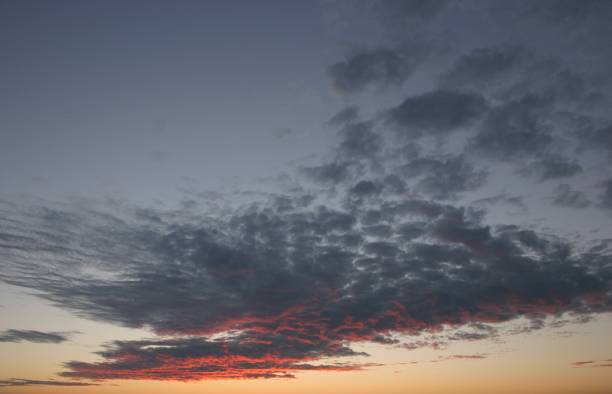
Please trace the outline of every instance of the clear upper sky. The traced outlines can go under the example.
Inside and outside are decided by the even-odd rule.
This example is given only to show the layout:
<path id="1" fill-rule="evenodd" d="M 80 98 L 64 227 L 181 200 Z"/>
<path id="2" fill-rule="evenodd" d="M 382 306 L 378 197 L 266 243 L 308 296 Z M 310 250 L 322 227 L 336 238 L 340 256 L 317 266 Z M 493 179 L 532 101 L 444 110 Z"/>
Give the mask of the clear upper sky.
<path id="1" fill-rule="evenodd" d="M 487 1 L 483 0 L 241 1 L 0 1 L 0 393 L 395 393 L 612 393 L 612 314 L 612 74 L 612 0 Z"/>

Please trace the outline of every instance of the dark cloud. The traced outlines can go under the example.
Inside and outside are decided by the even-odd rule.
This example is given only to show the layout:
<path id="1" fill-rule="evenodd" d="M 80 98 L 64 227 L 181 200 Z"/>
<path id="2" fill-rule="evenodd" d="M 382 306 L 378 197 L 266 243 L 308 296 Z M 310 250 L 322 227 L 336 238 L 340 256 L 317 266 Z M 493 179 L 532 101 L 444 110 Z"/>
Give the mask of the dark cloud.
<path id="1" fill-rule="evenodd" d="M 486 101 L 479 95 L 442 90 L 438 90 L 407 98 L 398 106 L 389 110 L 386 116 L 386 120 L 389 125 L 408 138 L 416 138 L 425 135 L 444 136 L 462 127 L 467 126 L 484 114 L 487 108 Z"/>
<path id="2" fill-rule="evenodd" d="M 449 0 L 390 0 L 377 3 L 384 11 L 390 17 L 415 20 L 413 19 L 427 19 L 435 17 L 449 2 Z"/>
<path id="3" fill-rule="evenodd" d="M 389 48 L 420 47 L 421 51 L 413 57 L 415 70 L 420 71 L 432 65 L 433 90 L 411 96 L 369 120 L 358 119 L 355 107 L 350 107 L 338 114 L 333 123 L 340 128 L 341 141 L 332 157 L 321 171 L 335 169 L 345 174 L 341 181 L 354 186 L 361 180 L 396 179 L 396 193 L 418 193 L 438 199 L 450 199 L 484 185 L 486 172 L 480 168 L 484 159 L 512 165 L 519 174 L 542 181 L 566 178 L 588 171 L 581 165 L 585 158 L 577 155 L 591 149 L 612 152 L 608 147 L 607 115 L 601 111 L 608 87 L 603 76 L 584 62 L 561 55 L 556 46 L 544 45 L 545 38 L 529 40 L 524 34 L 507 36 L 502 33 L 518 19 L 524 18 L 526 32 L 536 28 L 537 19 L 543 34 L 558 34 L 556 23 L 551 16 L 560 15 L 575 9 L 582 19 L 594 18 L 599 21 L 587 29 L 573 32 L 577 41 L 595 37 L 601 28 L 596 10 L 603 11 L 601 4 L 584 5 L 575 3 L 544 2 L 536 7 L 524 2 L 502 7 L 497 3 L 473 9 L 456 1 L 425 3 L 377 4 L 378 9 L 394 10 L 398 19 L 413 19 L 413 26 L 395 30 L 396 41 Z M 491 36 L 462 41 L 464 32 L 449 21 L 474 22 L 474 29 L 490 29 Z M 559 189 L 555 204 L 574 207 L 588 205 L 587 199 L 568 194 Z M 437 159 L 435 166 L 429 158 L 445 155 L 471 158 L 443 166 L 444 159 Z M 482 15 L 494 16 L 500 23 L 499 28 L 480 26 Z M 522 198 L 510 197 L 504 200 L 526 211 L 526 206 Z M 458 33 L 456 38 L 439 31 L 441 18 L 448 24 L 449 32 Z M 376 198 L 389 198 L 385 186 Z M 432 135 L 435 147 L 431 146 L 432 141 L 418 138 Z M 456 14 L 442 12 L 449 6 Z M 449 40 L 449 47 L 443 46 L 444 36 Z M 353 200 L 354 204 L 366 201 L 362 198 Z M 603 59 L 607 53 L 599 51 L 598 55 Z M 395 53 L 409 53 L 398 48 Z M 332 165 L 342 163 L 342 169 Z"/>
<path id="4" fill-rule="evenodd" d="M 369 17 L 378 16 L 383 27 L 390 32 L 398 32 L 405 36 L 411 37 L 410 33 L 418 32 L 429 25 L 453 2 L 449 0 L 390 0 L 386 1 L 373 1 L 373 6 L 368 8 Z"/>
<path id="5" fill-rule="evenodd" d="M 370 181 L 366 180 L 361 180 L 350 189 L 350 194 L 355 197 L 360 198 L 374 195 L 378 195 L 382 191 L 383 185 Z"/>
<path id="6" fill-rule="evenodd" d="M 274 137 L 278 139 L 282 139 L 296 133 L 296 131 L 291 128 L 287 127 L 283 127 L 275 130 L 273 132 Z"/>
<path id="7" fill-rule="evenodd" d="M 119 216 L 118 210 L 29 208 L 26 215 L 13 212 L 3 226 L 5 242 L 0 249 L 1 279 L 7 283 L 36 289 L 40 297 L 84 317 L 126 326 L 148 328 L 159 334 L 172 334 L 174 339 L 116 342 L 100 354 L 104 360 L 94 363 L 68 362 L 64 376 L 100 379 L 180 379 L 281 377 L 305 370 L 355 370 L 365 364 L 320 363 L 321 359 L 364 356 L 350 349 L 351 342 L 393 343 L 392 334 L 412 335 L 453 326 L 503 322 L 522 317 L 534 319 L 570 312 L 583 315 L 610 310 L 610 273 L 604 249 L 581 254 L 566 241 L 515 226 L 484 226 L 482 211 L 406 197 L 400 201 L 372 199 L 365 208 L 347 210 L 317 205 L 287 204 L 292 196 L 261 201 L 219 216 L 200 217 L 193 212 L 169 212 L 124 208 Z M 366 183 L 358 188 L 367 195 L 379 190 Z M 496 333 L 478 330 L 481 339 Z M 92 261 L 99 275 L 89 274 Z"/>
<path id="8" fill-rule="evenodd" d="M 355 122 L 359 117 L 359 111 L 358 107 L 354 106 L 350 106 L 345 108 L 337 113 L 326 122 L 327 125 L 333 127 L 342 126 L 346 124 Z"/>
<path id="9" fill-rule="evenodd" d="M 589 128 L 579 133 L 579 137 L 581 141 L 582 148 L 602 151 L 608 153 L 612 158 L 612 125 L 604 127 L 600 127 L 593 130 Z"/>
<path id="10" fill-rule="evenodd" d="M 310 166 L 301 166 L 300 173 L 308 179 L 326 185 L 335 185 L 352 179 L 362 174 L 366 169 L 366 167 L 374 167 L 379 165 L 381 161 L 379 156 L 383 149 L 385 142 L 382 136 L 374 131 L 372 122 L 347 123 L 337 132 L 340 140 L 334 152 L 334 154 L 325 164 Z"/>
<path id="11" fill-rule="evenodd" d="M 565 69 L 562 69 L 552 74 L 552 78 L 550 80 L 552 86 L 547 89 L 547 92 L 551 94 L 562 102 L 584 103 L 586 105 L 591 105 L 596 104 L 601 98 L 601 93 L 594 90 L 591 90 L 584 78 L 579 74 L 573 71 Z"/>
<path id="12" fill-rule="evenodd" d="M 455 60 L 450 69 L 442 76 L 441 81 L 442 85 L 448 87 L 458 89 L 479 90 L 484 88 L 490 89 L 492 84 L 497 84 L 501 78 L 509 78 L 510 74 L 514 71 L 524 62 L 527 55 L 526 50 L 520 47 L 511 45 L 499 46 L 501 47 L 481 48 L 475 49 Z"/>
<path id="13" fill-rule="evenodd" d="M 431 158 L 421 158 L 412 160 L 402 167 L 401 171 L 403 175 L 410 178 L 415 177 L 421 178 L 416 185 L 417 190 L 436 199 L 445 199 L 454 198 L 459 193 L 468 191 L 472 191 L 479 188 L 485 184 L 487 173 L 483 170 L 478 170 L 463 156 L 439 159 Z"/>
<path id="14" fill-rule="evenodd" d="M 547 115 L 551 109 L 552 101 L 548 98 L 530 95 L 517 100 L 513 100 L 492 109 L 487 115 L 478 134 L 472 139 L 470 148 L 485 157 L 498 160 L 509 160 L 527 157 L 544 152 L 551 146 L 553 139 L 549 130 L 550 126 L 547 122 Z"/>
<path id="15" fill-rule="evenodd" d="M 525 96 L 533 96 L 548 97 L 575 109 L 595 106 L 602 98 L 602 93 L 598 91 L 592 81 L 587 80 L 584 75 L 572 69 L 562 61 L 539 55 L 530 50 L 518 45 L 504 45 L 500 46 L 479 48 L 457 58 L 448 70 L 440 77 L 440 84 L 443 88 L 464 91 L 477 92 L 493 100 L 518 100 Z"/>
<path id="16" fill-rule="evenodd" d="M 300 172 L 308 178 L 320 183 L 329 184 L 336 184 L 345 181 L 351 177 L 351 167 L 349 163 L 344 162 L 334 161 L 326 164 L 311 166 L 305 166 L 300 168 Z"/>
<path id="17" fill-rule="evenodd" d="M 582 166 L 575 161 L 572 161 L 558 154 L 550 154 L 531 162 L 519 170 L 521 174 L 534 177 L 540 181 L 570 177 L 582 172 L 583 170 Z"/>
<path id="18" fill-rule="evenodd" d="M 0 332 L 0 342 L 21 342 L 23 341 L 37 343 L 59 343 L 67 341 L 69 338 L 69 333 L 61 332 L 45 332 L 33 330 L 22 330 L 11 329 Z"/>
<path id="19" fill-rule="evenodd" d="M 527 210 L 527 207 L 524 201 L 524 196 L 510 196 L 506 193 L 502 193 L 497 195 L 490 197 L 480 199 L 473 201 L 473 205 L 494 205 L 500 203 L 505 203 L 520 209 L 521 210 Z"/>
<path id="20" fill-rule="evenodd" d="M 348 159 L 373 158 L 382 148 L 383 142 L 381 136 L 380 136 L 372 130 L 373 125 L 370 123 L 363 122 L 359 123 L 351 123 L 342 128 L 339 132 L 341 139 L 339 146 L 340 154 Z"/>
<path id="21" fill-rule="evenodd" d="M 612 210 L 612 178 L 602 181 L 601 185 L 603 192 L 599 195 L 600 201 L 599 206 L 607 210 Z"/>
<path id="22" fill-rule="evenodd" d="M 586 23 L 595 16 L 602 14 L 609 14 L 612 10 L 612 6 L 609 1 L 605 0 L 544 0 L 536 2 L 526 2 L 527 7 L 526 11 L 534 13 L 544 19 L 562 27 L 571 28 L 576 28 Z"/>
<path id="23" fill-rule="evenodd" d="M 404 180 L 400 176 L 396 174 L 392 174 L 385 176 L 383 180 L 383 184 L 384 190 L 391 194 L 403 194 L 407 193 L 407 187 Z"/>
<path id="24" fill-rule="evenodd" d="M 0 387 L 11 387 L 34 386 L 60 386 L 71 387 L 94 386 L 100 385 L 95 383 L 90 383 L 78 381 L 67 381 L 45 380 L 19 379 L 15 378 L 0 380 Z"/>
<path id="25" fill-rule="evenodd" d="M 358 93 L 371 87 L 380 89 L 388 87 L 399 87 L 413 71 L 413 60 L 409 59 L 404 55 L 393 50 L 383 48 L 374 50 L 360 52 L 352 55 L 343 61 L 338 62 L 332 65 L 328 68 L 327 73 L 335 90 L 342 94 L 351 94 Z"/>
<path id="26" fill-rule="evenodd" d="M 552 197 L 553 204 L 565 207 L 575 208 L 580 209 L 585 208 L 591 205 L 591 203 L 583 192 L 576 190 L 572 189 L 569 184 L 559 184 L 556 188 Z"/>

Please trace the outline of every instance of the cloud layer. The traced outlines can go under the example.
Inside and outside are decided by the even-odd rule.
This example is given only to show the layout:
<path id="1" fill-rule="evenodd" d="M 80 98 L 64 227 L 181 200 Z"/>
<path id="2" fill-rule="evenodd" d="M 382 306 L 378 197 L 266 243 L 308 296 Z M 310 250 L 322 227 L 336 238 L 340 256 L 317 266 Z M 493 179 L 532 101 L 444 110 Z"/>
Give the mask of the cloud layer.
<path id="1" fill-rule="evenodd" d="M 565 313 L 584 315 L 611 310 L 609 249 L 578 250 L 563 239 L 508 225 L 493 228 L 481 224 L 482 212 L 420 199 L 403 198 L 396 202 L 374 197 L 364 207 L 333 209 L 285 197 L 245 207 L 225 217 L 198 217 L 186 212 L 124 211 L 120 217 L 91 209 L 68 212 L 43 208 L 13 231 L 11 244 L 3 246 L 3 281 L 37 290 L 44 298 L 83 317 L 129 326 L 148 328 L 169 339 L 116 342 L 98 354 L 106 361 L 96 363 L 68 362 L 63 376 L 96 379 L 172 379 L 288 377 L 296 370 L 355 370 L 366 365 L 352 358 L 366 356 L 351 349 L 350 343 L 366 341 L 398 346 L 398 334 L 408 336 L 471 324 L 504 322 L 521 317 L 537 320 Z M 350 357 L 348 364 L 321 360 Z"/>
<path id="2" fill-rule="evenodd" d="M 44 332 L 33 330 L 24 330 L 11 329 L 0 332 L 0 342 L 19 342 L 24 341 L 36 343 L 60 343 L 68 340 L 69 336 L 69 333 L 59 332 Z"/>
<path id="3" fill-rule="evenodd" d="M 548 201 L 562 209 L 598 209 L 608 214 L 612 205 L 612 181 L 599 170 L 610 163 L 610 121 L 600 109 L 607 99 L 608 85 L 595 70 L 561 60 L 537 45 L 539 41 L 507 44 L 493 33 L 468 44 L 460 39 L 446 56 L 436 26 L 456 14 L 478 23 L 482 15 L 471 15 L 460 2 L 444 1 L 386 2 L 375 6 L 390 31 L 406 34 L 400 21 L 410 20 L 411 38 L 421 38 L 427 50 L 413 54 L 405 52 L 412 45 L 388 45 L 353 53 L 326 69 L 334 89 L 345 97 L 364 92 L 397 94 L 421 68 L 437 67 L 431 86 L 420 91 L 407 89 L 396 102 L 364 117 L 359 107 L 351 104 L 327 121 L 339 140 L 321 161 L 301 165 L 291 176 L 298 187 L 287 193 L 271 193 L 247 203 L 231 204 L 225 209 L 203 209 L 198 200 L 175 211 L 87 201 L 63 205 L 43 202 L 3 202 L 0 218 L 0 281 L 34 290 L 41 298 L 84 318 L 152 331 L 156 338 L 108 343 L 95 362 L 67 361 L 62 376 L 72 378 L 170 380 L 288 378 L 303 370 L 350 371 L 373 366 L 353 344 L 368 342 L 411 349 L 422 346 L 441 347 L 442 342 L 410 340 L 436 332 L 449 332 L 444 341 L 471 341 L 499 336 L 497 325 L 522 319 L 531 323 L 516 333 L 542 328 L 545 320 L 569 315 L 579 319 L 612 310 L 612 242 L 583 243 L 534 227 L 487 222 L 487 207 L 503 202 L 525 210 L 524 197 L 502 193 L 488 198 L 482 191 L 500 168 L 506 168 L 522 182 L 549 182 L 554 190 Z M 575 30 L 587 19 L 597 23 L 602 4 L 552 1 L 537 7 L 521 2 L 509 7 L 508 19 L 526 12 L 546 29 L 589 33 Z M 64 334 L 10 330 L 0 335 L 0 341 L 62 342 Z M 598 181 L 585 192 L 572 182 L 586 173 Z M 496 14 L 506 9 L 497 2 L 475 11 Z M 61 384 L 11 379 L 0 385 Z M 481 359 L 486 355 L 454 355 L 447 359 Z M 600 52 L 602 63 L 610 63 L 609 53 Z"/>

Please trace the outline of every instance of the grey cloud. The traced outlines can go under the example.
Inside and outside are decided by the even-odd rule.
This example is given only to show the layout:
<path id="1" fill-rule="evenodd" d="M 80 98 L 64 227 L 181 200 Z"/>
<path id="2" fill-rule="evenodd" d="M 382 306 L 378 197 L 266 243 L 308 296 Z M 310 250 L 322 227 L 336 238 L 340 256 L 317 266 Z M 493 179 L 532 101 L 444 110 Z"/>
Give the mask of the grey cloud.
<path id="1" fill-rule="evenodd" d="M 273 131 L 273 133 L 274 137 L 278 139 L 282 139 L 296 133 L 297 132 L 293 129 L 288 127 L 282 127 Z"/>
<path id="2" fill-rule="evenodd" d="M 407 191 L 407 187 L 404 181 L 399 175 L 395 174 L 391 174 L 386 176 L 383 180 L 383 186 L 385 190 L 391 194 L 405 194 Z"/>
<path id="3" fill-rule="evenodd" d="M 330 118 L 325 124 L 333 127 L 342 126 L 349 123 L 355 122 L 359 117 L 359 111 L 358 107 L 354 106 L 349 106 L 340 111 Z"/>
<path id="4" fill-rule="evenodd" d="M 378 13 L 381 17 L 381 21 L 385 27 L 391 30 L 397 30 L 401 32 L 412 31 L 433 21 L 452 2 L 448 0 L 388 0 L 386 1 L 378 1 L 374 2 L 374 11 Z"/>
<path id="5" fill-rule="evenodd" d="M 392 236 L 394 233 L 393 229 L 391 226 L 384 224 L 376 224 L 372 225 L 365 225 L 361 227 L 365 235 L 376 237 L 384 238 Z M 368 250 L 368 246 L 373 244 L 369 244 L 364 246 L 364 250 Z M 372 251 L 371 247 L 369 250 Z M 390 247 L 392 245 L 387 245 Z"/>
<path id="6" fill-rule="evenodd" d="M 350 163 L 335 161 L 326 164 L 311 166 L 305 166 L 300 168 L 300 172 L 308 178 L 321 183 L 330 184 L 336 184 L 345 181 L 351 177 Z"/>
<path id="7" fill-rule="evenodd" d="M 600 195 L 600 201 L 599 205 L 600 207 L 608 210 L 612 210 L 612 177 L 602 182 L 601 186 L 603 191 Z"/>
<path id="8" fill-rule="evenodd" d="M 594 90 L 590 90 L 584 78 L 579 74 L 570 70 L 559 70 L 558 72 L 554 73 L 551 79 L 552 86 L 547 90 L 557 98 L 569 102 L 575 102 L 579 103 L 592 104 L 598 101 L 597 96 L 601 94 L 601 93 Z"/>
<path id="9" fill-rule="evenodd" d="M 480 132 L 472 139 L 470 149 L 485 157 L 500 160 L 508 160 L 525 157 L 544 152 L 549 148 L 554 140 L 549 131 L 550 126 L 547 122 L 547 115 L 551 108 L 551 99 L 535 96 L 526 96 L 520 99 L 511 101 L 492 109 L 482 124 Z"/>
<path id="10" fill-rule="evenodd" d="M 490 89 L 492 84 L 494 85 L 498 83 L 500 78 L 508 78 L 510 73 L 516 70 L 519 65 L 524 62 L 527 52 L 521 47 L 511 45 L 499 46 L 501 47 L 481 48 L 475 49 L 468 53 L 456 59 L 450 69 L 442 76 L 441 81 L 442 85 L 447 87 L 474 90 L 486 88 Z"/>
<path id="11" fill-rule="evenodd" d="M 420 222 L 414 222 L 410 223 L 406 223 L 402 225 L 398 226 L 397 232 L 403 239 L 410 240 L 417 238 L 425 234 L 425 227 L 424 223 Z"/>
<path id="12" fill-rule="evenodd" d="M 443 90 L 438 90 L 407 98 L 398 106 L 389 110 L 386 116 L 386 120 L 389 125 L 397 129 L 400 134 L 410 138 L 417 138 L 424 135 L 444 136 L 462 127 L 467 126 L 484 114 L 487 108 L 487 102 L 479 95 Z"/>
<path id="13" fill-rule="evenodd" d="M 459 193 L 477 189 L 485 184 L 487 174 L 485 171 L 476 169 L 463 155 L 455 157 L 438 159 L 434 158 L 423 158 L 415 159 L 409 162 L 401 168 L 401 173 L 407 177 L 418 177 L 420 178 L 416 185 L 417 190 L 430 196 L 437 199 L 446 199 L 453 198 Z"/>
<path id="14" fill-rule="evenodd" d="M 46 380 L 20 379 L 16 378 L 0 380 L 0 387 L 12 387 L 35 386 L 58 386 L 71 387 L 94 386 L 98 386 L 100 384 L 77 381 L 68 381 Z"/>
<path id="15" fill-rule="evenodd" d="M 532 162 L 519 170 L 521 174 L 534 177 L 540 181 L 571 177 L 583 171 L 582 166 L 575 161 L 571 161 L 561 155 L 555 154 L 550 154 Z"/>
<path id="16" fill-rule="evenodd" d="M 372 128 L 372 124 L 368 122 L 363 122 L 359 123 L 351 123 L 342 128 L 339 132 L 341 139 L 339 147 L 340 154 L 348 159 L 372 158 L 382 149 L 383 143 L 381 136 L 374 132 Z"/>
<path id="17" fill-rule="evenodd" d="M 23 341 L 37 343 L 59 343 L 67 341 L 69 338 L 69 333 L 61 332 L 45 332 L 33 330 L 26 330 L 8 329 L 0 333 L 0 342 L 21 342 Z"/>
<path id="18" fill-rule="evenodd" d="M 362 180 L 356 184 L 350 189 L 349 193 L 354 196 L 359 198 L 374 195 L 378 195 L 382 190 L 382 185 L 376 183 L 371 181 L 366 180 Z"/>
<path id="19" fill-rule="evenodd" d="M 392 86 L 399 87 L 412 72 L 413 68 L 412 61 L 405 56 L 393 50 L 383 48 L 374 50 L 361 52 L 350 56 L 345 60 L 334 64 L 328 68 L 327 73 L 335 90 L 343 94 L 351 94 L 358 93 L 371 87 L 379 89 Z"/>
<path id="20" fill-rule="evenodd" d="M 585 208 L 591 205 L 591 203 L 583 192 L 577 190 L 573 190 L 569 184 L 559 184 L 554 191 L 552 198 L 553 204 L 560 206 L 579 209 Z"/>
<path id="21" fill-rule="evenodd" d="M 448 343 L 438 340 L 433 340 L 429 341 L 425 340 L 419 340 L 413 342 L 401 344 L 399 347 L 409 350 L 414 350 L 422 348 L 431 348 L 436 350 L 445 349 L 448 345 Z M 413 364 L 419 363 L 418 361 L 414 361 Z"/>
<path id="22" fill-rule="evenodd" d="M 143 216 L 131 208 L 114 214 L 97 210 L 28 209 L 26 217 L 13 212 L 3 223 L 4 232 L 14 235 L 0 249 L 1 279 L 10 284 L 37 289 L 39 296 L 82 317 L 134 327 L 147 327 L 159 334 L 170 334 L 183 338 L 173 342 L 128 342 L 101 353 L 102 363 L 69 362 L 64 376 L 104 379 L 124 378 L 161 379 L 156 366 L 167 353 L 180 364 L 183 357 L 210 359 L 216 349 L 253 358 L 252 363 L 239 367 L 239 377 L 246 377 L 253 366 L 270 367 L 261 377 L 279 377 L 294 370 L 309 369 L 297 361 L 266 364 L 258 355 L 286 350 L 286 359 L 308 360 L 357 354 L 348 347 L 349 342 L 369 341 L 388 342 L 389 333 L 415 334 L 448 324 L 461 325 L 571 312 L 587 314 L 610 309 L 609 299 L 594 302 L 589 295 L 609 292 L 611 275 L 606 265 L 598 265 L 606 256 L 604 251 L 581 255 L 562 239 L 554 239 L 516 226 L 492 227 L 481 225 L 482 211 L 405 197 L 402 201 L 373 200 L 367 209 L 345 210 L 315 205 L 287 204 L 285 196 L 242 207 L 227 215 L 206 217 L 153 210 Z M 203 370 L 184 370 L 183 379 L 198 379 L 231 373 L 213 360 L 202 365 Z M 212 344 L 209 334 L 240 332 L 239 340 Z M 136 365 L 119 362 L 121 354 L 134 351 Z M 85 273 L 93 260 L 100 276 Z M 192 341 L 181 337 L 197 335 Z"/>
<path id="23" fill-rule="evenodd" d="M 161 332 L 169 330 L 187 331 L 212 329 L 217 322 L 247 313 L 262 316 L 279 313 L 296 302 L 325 294 L 325 288 L 334 289 L 353 278 L 360 282 L 364 280 L 350 263 L 360 253 L 339 236 L 353 232 L 359 219 L 347 213 L 321 207 L 311 211 L 282 211 L 254 208 L 233 216 L 226 227 L 181 225 L 177 224 L 155 230 L 152 223 L 143 228 L 113 224 L 114 231 L 103 231 L 104 237 L 122 236 L 122 246 L 99 248 L 113 243 L 99 240 L 93 245 L 89 240 L 88 252 L 109 263 L 105 269 L 118 269 L 125 247 L 145 252 L 129 266 L 129 270 L 120 279 L 100 281 L 93 278 L 81 278 L 78 282 L 58 273 L 36 278 L 33 283 L 29 277 L 3 278 L 15 284 L 37 287 L 46 293 L 44 297 L 65 307 L 97 319 L 118 322 L 130 326 L 150 325 Z M 478 216 L 450 206 L 415 200 L 386 210 L 393 216 L 381 216 L 406 222 L 412 213 L 424 213 L 435 220 L 430 225 L 416 222 L 413 226 L 423 226 L 421 230 L 444 243 L 429 246 L 452 259 L 457 255 L 459 267 L 464 264 L 465 252 L 456 247 L 463 245 L 474 251 L 495 250 L 494 254 L 510 260 L 518 258 L 521 246 L 509 237 L 520 233 L 507 230 L 496 237 L 489 228 L 478 226 Z M 424 249 L 411 250 L 396 244 L 404 257 L 394 263 L 398 274 L 407 270 L 418 277 L 420 273 L 400 263 L 414 252 L 417 259 Z M 337 305 L 328 303 L 330 317 L 348 314 L 340 301 Z M 355 293 L 354 302 L 367 301 L 368 293 Z M 436 257 L 428 253 L 427 258 L 435 268 Z M 539 269 L 537 263 L 524 262 L 533 265 L 527 272 Z M 37 267 L 26 263 L 33 275 Z M 451 279 L 441 276 L 441 284 Z M 90 231 L 100 232 L 96 224 Z M 158 291 L 160 286 L 166 289 L 162 295 Z M 481 254 L 469 258 L 482 259 Z M 389 228 L 396 232 L 392 221 Z M 460 269 L 456 274 L 469 273 Z M 550 253 L 543 248 L 539 253 Z M 495 264 L 489 267 L 495 273 Z M 314 289 L 311 283 L 320 283 Z M 58 260 L 53 264 L 65 264 Z M 376 313 L 376 308 L 367 313 Z M 418 292 L 407 297 L 418 296 Z"/>
<path id="24" fill-rule="evenodd" d="M 431 18 L 437 15 L 449 2 L 448 0 L 391 0 L 387 1 L 381 2 L 381 6 L 386 8 L 388 12 L 399 17 L 416 18 Z"/>
<path id="25" fill-rule="evenodd" d="M 526 11 L 535 13 L 538 16 L 559 26 L 569 28 L 577 28 L 599 14 L 608 14 L 612 10 L 612 6 L 609 1 L 605 0 L 546 0 L 535 2 L 526 2 Z"/>
<path id="26" fill-rule="evenodd" d="M 509 204 L 514 206 L 523 210 L 527 210 L 526 203 L 525 205 L 524 198 L 521 196 L 511 196 L 506 199 L 506 200 Z"/>
<path id="27" fill-rule="evenodd" d="M 478 341 L 484 339 L 490 339 L 498 334 L 498 329 L 492 326 L 480 323 L 479 323 L 468 326 L 466 330 L 460 330 L 450 334 L 445 337 L 449 341 Z"/>
<path id="28" fill-rule="evenodd" d="M 307 178 L 316 182 L 326 185 L 336 185 L 354 178 L 363 173 L 365 166 L 376 166 L 379 162 L 379 154 L 382 150 L 385 142 L 383 138 L 373 130 L 373 124 L 370 122 L 360 122 L 356 123 L 349 123 L 343 126 L 338 132 L 340 141 L 335 150 L 333 155 L 326 163 L 312 166 L 303 166 L 299 169 L 301 174 Z"/>
<path id="29" fill-rule="evenodd" d="M 504 45 L 491 47 L 478 48 L 456 59 L 448 71 L 440 77 L 440 85 L 445 88 L 476 92 L 489 96 L 493 99 L 506 101 L 520 98 L 527 95 L 550 97 L 566 104 L 574 104 L 572 108 L 577 109 L 583 106 L 592 106 L 600 100 L 601 92 L 595 89 L 595 85 L 586 79 L 584 75 L 572 69 L 561 61 L 549 57 L 536 55 L 533 51 L 517 45 Z"/>
<path id="30" fill-rule="evenodd" d="M 522 210 L 526 210 L 527 208 L 525 204 L 523 196 L 510 196 L 506 193 L 503 193 L 490 197 L 480 199 L 473 201 L 473 205 L 493 205 L 497 204 L 501 202 L 514 206 Z"/>
<path id="31" fill-rule="evenodd" d="M 581 141 L 581 145 L 583 149 L 591 149 L 603 151 L 607 153 L 612 157 L 612 125 L 604 127 L 600 127 L 593 130 L 589 128 L 578 133 L 578 137 L 579 137 Z"/>

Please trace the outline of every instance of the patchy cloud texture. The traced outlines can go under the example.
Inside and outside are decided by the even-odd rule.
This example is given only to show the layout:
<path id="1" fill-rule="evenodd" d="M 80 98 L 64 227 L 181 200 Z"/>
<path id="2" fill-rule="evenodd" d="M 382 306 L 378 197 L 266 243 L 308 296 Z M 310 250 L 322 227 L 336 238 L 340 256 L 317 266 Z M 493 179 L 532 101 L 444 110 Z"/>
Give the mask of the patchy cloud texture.
<path id="1" fill-rule="evenodd" d="M 612 250 L 606 241 L 596 245 L 530 226 L 488 220 L 494 205 L 505 202 L 525 210 L 528 198 L 562 209 L 595 209 L 608 216 L 612 208 L 612 182 L 601 168 L 611 168 L 610 120 L 598 105 L 608 104 L 609 79 L 577 58 L 561 59 L 568 54 L 543 37 L 559 29 L 592 46 L 607 27 L 598 15 L 610 9 L 601 2 L 564 1 L 496 3 L 471 8 L 458 1 L 387 1 L 374 6 L 390 36 L 407 35 L 429 49 L 412 57 L 395 38 L 376 49 L 358 51 L 331 64 L 326 71 L 333 89 L 346 97 L 371 90 L 390 96 L 366 113 L 351 102 L 327 122 L 338 141 L 320 160 L 301 164 L 292 175 L 298 187 L 287 193 L 272 193 L 217 209 L 195 204 L 176 209 L 144 208 L 122 203 L 82 201 L 74 204 L 4 201 L 0 217 L 0 279 L 6 283 L 37 291 L 37 296 L 80 317 L 154 332 L 156 338 L 110 342 L 99 353 L 99 361 L 68 360 L 61 375 L 68 378 L 178 380 L 266 378 L 291 378 L 299 371 L 350 371 L 374 366 L 354 345 L 367 342 L 410 349 L 498 337 L 500 324 L 526 320 L 514 333 L 543 329 L 546 319 L 567 316 L 580 319 L 612 311 Z M 530 41 L 512 31 L 489 27 L 470 39 L 445 35 L 456 26 L 475 26 L 486 17 L 500 18 L 501 29 L 528 12 L 525 30 L 540 28 L 542 33 Z M 8 330 L 0 338 L 10 341 L 61 342 L 61 333 Z M 610 53 L 590 46 L 583 51 L 610 66 Z M 552 184 L 547 196 L 527 195 L 536 183 Z M 450 355 L 444 360 L 483 359 L 485 354 Z M 419 71 L 427 74 L 429 86 L 410 82 Z M 492 193 L 485 188 L 496 182 L 514 190 Z M 410 340 L 434 332 L 444 332 L 442 339 Z M 582 190 L 576 181 L 590 184 Z M 20 385 L 17 379 L 4 385 Z"/>
<path id="2" fill-rule="evenodd" d="M 318 363 L 321 359 L 365 356 L 350 349 L 350 342 L 396 343 L 393 333 L 413 335 L 450 325 L 503 322 L 520 317 L 537 319 L 559 313 L 588 314 L 610 310 L 610 269 L 607 252 L 592 253 L 573 247 L 568 241 L 513 226 L 488 226 L 481 224 L 482 212 L 410 197 L 393 201 L 375 194 L 370 200 L 335 209 L 316 204 L 303 205 L 292 199 L 252 204 L 224 217 L 198 216 L 191 212 L 124 211 L 121 215 L 89 209 L 82 211 L 38 207 L 33 215 L 16 215 L 8 220 L 9 234 L 4 235 L 2 280 L 12 284 L 37 289 L 42 297 L 81 316 L 131 327 L 146 327 L 159 334 L 179 336 L 179 339 L 117 342 L 99 354 L 106 360 L 98 363 L 68 362 L 63 376 L 96 379 L 122 378 L 191 380 L 204 378 L 287 377 L 295 370 L 352 370 L 364 367 L 362 363 Z M 85 274 L 90 261 L 95 261 L 99 275 Z M 32 262 L 32 254 L 41 258 Z M 212 334 L 224 334 L 212 340 Z"/>

